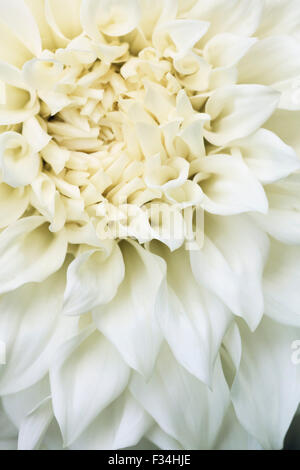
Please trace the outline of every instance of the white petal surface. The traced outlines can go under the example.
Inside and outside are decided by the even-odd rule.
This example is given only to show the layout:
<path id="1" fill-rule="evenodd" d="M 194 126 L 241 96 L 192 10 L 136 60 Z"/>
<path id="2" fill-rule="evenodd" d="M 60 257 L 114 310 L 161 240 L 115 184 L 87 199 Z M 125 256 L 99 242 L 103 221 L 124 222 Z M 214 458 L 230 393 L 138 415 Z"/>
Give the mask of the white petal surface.
<path id="1" fill-rule="evenodd" d="M 136 398 L 153 417 L 164 431 L 182 444 L 185 449 L 208 449 L 212 447 L 228 405 L 229 395 L 219 361 L 216 362 L 212 391 L 179 365 L 170 352 L 167 346 L 163 346 L 155 372 L 149 381 L 145 382 L 141 375 L 135 374 L 129 387 Z"/>
<path id="2" fill-rule="evenodd" d="M 65 233 L 63 231 L 57 234 L 53 234 L 47 230 L 48 228 L 43 217 L 35 216 L 25 218 L 11 225 L 0 234 L 0 263 L 2 267 L 0 275 L 0 293 L 11 291 L 29 282 L 42 282 L 50 275 L 58 270 L 62 265 L 66 256 L 67 244 Z"/>
<path id="3" fill-rule="evenodd" d="M 60 426 L 65 445 L 70 445 L 84 431 L 94 418 L 120 395 L 126 386 L 129 378 L 129 369 L 126 365 L 117 351 L 105 337 L 89 328 L 57 350 L 57 354 L 50 371 L 50 377 L 54 414 Z"/>
<path id="4" fill-rule="evenodd" d="M 136 445 L 147 431 L 153 422 L 150 417 L 132 396 L 129 392 L 125 392 L 101 413 L 86 430 L 72 445 L 71 450 L 114 450 L 132 447 Z"/>
<path id="5" fill-rule="evenodd" d="M 126 244 L 122 249 L 125 266 L 125 278 L 112 302 L 95 309 L 93 317 L 98 328 L 115 346 L 120 352 L 127 363 L 142 374 L 148 377 L 151 373 L 161 344 L 162 337 L 155 314 L 155 301 L 165 274 L 165 265 L 162 259 L 148 252 L 137 244 Z"/>
<path id="6" fill-rule="evenodd" d="M 196 163 L 199 174 L 195 176 L 194 181 L 198 180 L 204 195 L 203 200 L 203 207 L 207 212 L 220 215 L 232 215 L 252 211 L 256 211 L 265 214 L 268 208 L 268 202 L 263 188 L 242 160 L 225 155 L 216 155 L 205 158 Z M 205 175 L 205 179 L 201 181 L 203 175 Z"/>
<path id="7" fill-rule="evenodd" d="M 194 279 L 189 262 L 189 253 L 182 248 L 172 253 L 166 248 L 160 248 L 160 253 L 167 262 L 168 270 L 168 282 L 161 287 L 159 296 L 156 303 L 156 316 L 166 340 L 179 363 L 200 380 L 210 386 L 212 381 L 214 364 L 225 332 L 231 320 L 231 315 L 228 309 L 219 300 L 204 289 L 201 289 Z"/>
<path id="8" fill-rule="evenodd" d="M 285 177 L 297 170 L 299 170 L 300 164 L 300 158 L 292 148 L 284 143 L 284 142 L 273 133 L 265 129 L 260 129 L 254 135 L 231 143 L 232 147 L 237 146 L 241 151 L 244 160 L 256 177 L 264 184 L 268 184 Z"/>
<path id="9" fill-rule="evenodd" d="M 18 450 L 33 450 L 38 449 L 51 422 L 53 418 L 53 415 L 51 399 L 50 397 L 42 401 L 42 403 L 28 415 L 26 417 L 22 422 L 20 427 L 18 441 Z"/>
<path id="10" fill-rule="evenodd" d="M 205 225 L 207 233 L 202 250 L 191 252 L 191 264 L 194 275 L 199 284 L 207 288 L 218 296 L 230 309 L 235 315 L 242 316 L 248 323 L 251 329 L 255 329 L 261 320 L 264 310 L 264 306 L 262 290 L 262 276 L 265 263 L 267 258 L 269 246 L 268 237 L 254 225 L 248 217 L 242 215 L 231 217 L 207 217 Z"/>
<path id="11" fill-rule="evenodd" d="M 254 436 L 265 449 L 278 449 L 282 448 L 284 436 L 298 407 L 300 390 L 299 368 L 291 362 L 291 345 L 297 334 L 295 328 L 284 327 L 265 318 L 262 323 L 253 335 L 245 326 L 241 327 L 243 347 L 243 353 L 240 368 L 232 388 L 232 398 L 234 407 L 239 420 L 246 430 Z"/>
<path id="12" fill-rule="evenodd" d="M 65 340 L 77 331 L 77 319 L 66 318 L 61 315 L 65 280 L 65 273 L 63 269 L 61 272 L 55 274 L 41 284 L 28 284 L 13 292 L 0 296 L 0 338 L 6 345 L 6 365 L 0 365 L 0 394 L 14 393 L 32 385 L 44 376 L 47 372 L 53 356 L 58 346 Z"/>
<path id="13" fill-rule="evenodd" d="M 264 285 L 265 307 L 266 314 L 279 323 L 300 327 L 300 293 L 298 288 L 300 279 L 299 267 L 300 257 L 300 246 L 287 246 L 272 240 L 270 258 L 266 266 L 264 277 Z"/>
<path id="14" fill-rule="evenodd" d="M 67 274 L 67 284 L 64 299 L 64 306 L 63 313 L 69 315 L 75 314 L 79 315 L 88 311 L 102 304 L 107 304 L 113 299 L 124 276 L 124 264 L 122 254 L 117 244 L 112 243 L 105 245 L 104 243 L 103 249 L 86 251 L 81 254 L 70 264 Z"/>
<path id="15" fill-rule="evenodd" d="M 233 140 L 248 136 L 262 126 L 272 114 L 275 110 L 279 101 L 280 94 L 268 87 L 260 85 L 238 85 L 230 87 L 225 87 L 214 92 L 207 102 L 205 112 L 210 115 L 212 121 L 210 126 L 206 125 L 204 128 L 204 137 L 211 143 L 215 145 L 222 146 L 227 144 Z"/>

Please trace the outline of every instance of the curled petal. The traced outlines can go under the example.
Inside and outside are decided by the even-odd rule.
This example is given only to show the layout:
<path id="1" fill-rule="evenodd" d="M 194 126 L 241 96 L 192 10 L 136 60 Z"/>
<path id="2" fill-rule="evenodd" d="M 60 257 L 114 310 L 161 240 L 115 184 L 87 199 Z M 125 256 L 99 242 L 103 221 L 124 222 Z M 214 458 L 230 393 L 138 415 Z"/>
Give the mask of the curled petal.
<path id="1" fill-rule="evenodd" d="M 0 292 L 2 293 L 10 291 L 29 282 L 43 282 L 50 275 L 58 270 L 62 265 L 66 256 L 67 244 L 66 236 L 63 230 L 57 234 L 53 234 L 49 231 L 46 223 L 44 217 L 35 216 L 22 219 L 11 225 L 0 234 L 0 253 L 1 267 L 0 277 L 1 285 Z"/>
<path id="2" fill-rule="evenodd" d="M 39 171 L 41 162 L 40 157 L 37 153 L 33 151 L 23 136 L 15 132 L 8 132 L 0 135 L 0 164 L 2 172 L 3 181 L 14 188 L 27 185 L 34 181 Z"/>
<path id="3" fill-rule="evenodd" d="M 138 0 L 83 0 L 81 12 L 81 19 L 84 30 L 89 36 L 96 40 L 101 39 L 101 33 L 104 33 L 109 36 L 122 36 L 128 34 L 136 28 L 140 19 L 140 9 Z"/>

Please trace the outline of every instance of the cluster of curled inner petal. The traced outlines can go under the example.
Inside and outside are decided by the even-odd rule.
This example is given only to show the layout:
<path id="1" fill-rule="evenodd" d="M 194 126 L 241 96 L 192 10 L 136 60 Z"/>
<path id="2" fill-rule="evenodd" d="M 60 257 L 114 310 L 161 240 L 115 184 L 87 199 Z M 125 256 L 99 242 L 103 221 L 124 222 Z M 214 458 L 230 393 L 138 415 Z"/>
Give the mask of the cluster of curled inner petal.
<path id="1" fill-rule="evenodd" d="M 297 0 L 0 0 L 0 355 L 6 356 L 0 369 L 0 446 L 14 447 L 17 435 L 19 448 L 127 448 L 135 445 L 177 449 L 220 448 L 280 448 L 299 402 L 300 392 L 299 371 L 290 358 L 291 346 L 300 334 L 300 303 L 297 264 L 300 259 L 300 133 L 300 8 Z"/>

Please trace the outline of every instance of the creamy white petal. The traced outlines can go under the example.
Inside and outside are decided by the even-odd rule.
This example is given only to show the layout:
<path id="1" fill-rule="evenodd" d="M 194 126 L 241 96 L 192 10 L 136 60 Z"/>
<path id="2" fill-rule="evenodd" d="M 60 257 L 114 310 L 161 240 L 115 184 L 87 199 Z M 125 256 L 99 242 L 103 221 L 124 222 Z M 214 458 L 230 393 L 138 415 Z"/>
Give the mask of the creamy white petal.
<path id="1" fill-rule="evenodd" d="M 300 111 L 292 111 L 292 112 L 285 110 L 276 110 L 275 112 L 267 122 L 265 127 L 275 133 L 287 144 L 294 148 L 294 149 L 300 157 L 300 140 L 299 127 Z"/>
<path id="2" fill-rule="evenodd" d="M 126 35 L 137 27 L 141 14 L 138 0 L 83 0 L 81 12 L 81 22 L 86 33 L 95 40 L 101 38 L 101 33 L 104 33 L 110 36 L 119 36 Z"/>
<path id="3" fill-rule="evenodd" d="M 261 22 L 257 31 L 257 35 L 261 38 L 283 34 L 289 34 L 299 39 L 300 15 L 300 6 L 298 0 L 283 0 L 277 1 L 269 0 L 265 0 L 264 5 Z"/>
<path id="4" fill-rule="evenodd" d="M 300 168 L 300 158 L 292 148 L 284 143 L 277 135 L 265 129 L 261 129 L 249 137 L 231 143 L 232 148 L 236 146 L 241 149 L 243 158 L 246 163 L 258 179 L 264 184 L 268 184 L 286 177 Z"/>
<path id="5" fill-rule="evenodd" d="M 230 406 L 225 417 L 216 442 L 215 446 L 215 450 L 261 450 L 262 448 L 258 442 L 242 427 L 237 418 L 234 410 L 232 406 Z"/>
<path id="6" fill-rule="evenodd" d="M 3 407 L 5 412 L 15 427 L 19 429 L 23 421 L 30 412 L 37 408 L 41 402 L 43 402 L 50 394 L 49 377 L 45 376 L 44 378 L 36 383 L 30 387 L 23 390 L 17 393 L 7 395 L 3 396 L 2 401 Z"/>
<path id="7" fill-rule="evenodd" d="M 18 42 L 25 47 L 25 55 L 24 59 L 26 60 L 30 51 L 32 55 L 39 55 L 41 52 L 41 43 L 39 31 L 32 15 L 29 9 L 23 0 L 12 0 L 8 2 L 4 0 L 0 0 L 0 33 L 2 36 L 2 46 L 0 50 L 0 57 L 5 60 L 11 51 L 14 55 L 18 50 Z M 3 54 L 6 46 L 7 52 L 3 58 Z"/>
<path id="8" fill-rule="evenodd" d="M 206 60 L 209 63 L 215 68 L 229 67 L 237 64 L 248 51 L 251 46 L 256 42 L 256 38 L 243 37 L 229 33 L 222 33 L 215 36 L 206 43 L 203 53 Z"/>
<path id="9" fill-rule="evenodd" d="M 29 199 L 29 194 L 26 188 L 13 188 L 3 183 L 0 186 L 0 228 L 4 228 L 13 223 L 20 218 L 28 207 Z"/>
<path id="10" fill-rule="evenodd" d="M 153 420 L 150 417 L 128 391 L 126 391 L 101 413 L 76 441 L 70 447 L 71 450 L 116 450 L 126 448 L 130 448 L 136 445 L 144 435 L 152 424 Z"/>
<path id="11" fill-rule="evenodd" d="M 53 418 L 53 413 L 52 408 L 51 397 L 48 397 L 40 403 L 38 407 L 32 411 L 26 417 L 22 422 L 20 426 L 18 440 L 18 450 L 33 450 L 38 449 L 51 422 Z"/>
<path id="12" fill-rule="evenodd" d="M 4 89 L 4 98 L 0 103 L 0 125 L 8 125 L 21 123 L 25 121 L 38 113 L 40 108 L 40 105 L 34 93 L 27 91 L 24 87 L 5 84 Z"/>
<path id="13" fill-rule="evenodd" d="M 189 262 L 189 253 L 183 248 L 172 253 L 166 248 L 160 247 L 154 250 L 165 259 L 168 267 L 168 275 L 167 282 L 163 284 L 156 302 L 156 315 L 164 336 L 170 347 L 174 356 L 181 365 L 203 382 L 210 386 L 212 381 L 214 364 L 225 332 L 229 325 L 232 317 L 230 312 L 219 300 L 204 289 L 201 289 L 194 279 Z"/>
<path id="14" fill-rule="evenodd" d="M 15 132 L 7 132 L 0 135 L 0 165 L 2 172 L 3 183 L 4 182 L 15 188 L 25 186 L 33 182 L 37 176 L 40 168 L 41 162 L 40 157 L 30 146 L 24 136 L 21 135 Z"/>
<path id="15" fill-rule="evenodd" d="M 65 340 L 77 331 L 77 319 L 66 318 L 61 315 L 65 280 L 65 273 L 62 269 L 61 272 L 55 274 L 41 284 L 29 284 L 0 297 L 0 339 L 6 344 L 6 365 L 0 365 L 0 388 L 1 394 L 15 393 L 22 389 L 29 387 L 43 377 L 47 372 L 53 356 L 58 346 Z"/>
<path id="16" fill-rule="evenodd" d="M 232 400 L 238 418 L 245 429 L 257 439 L 264 449 L 281 449 L 283 445 L 283 439 L 299 404 L 300 383 L 299 368 L 292 363 L 291 356 L 291 345 L 297 334 L 295 328 L 286 327 L 265 318 L 255 333 L 251 333 L 245 325 L 240 326 L 243 345 L 243 351 L 241 364 L 232 389 Z M 251 399 L 248 398 L 251 393 Z"/>
<path id="17" fill-rule="evenodd" d="M 47 21 L 56 35 L 65 39 L 72 39 L 78 36 L 82 33 L 82 28 L 80 20 L 80 11 L 82 0 L 65 0 L 63 3 L 59 0 L 45 0 L 45 13 Z"/>
<path id="18" fill-rule="evenodd" d="M 266 192 L 269 202 L 269 210 L 267 214 L 263 216 L 259 214 L 253 214 L 252 216 L 261 228 L 273 237 L 283 243 L 299 245 L 300 241 L 300 219 L 299 215 L 300 209 L 299 193 L 300 173 L 296 171 L 295 173 L 282 180 L 266 186 Z"/>
<path id="19" fill-rule="evenodd" d="M 177 52 L 187 51 L 193 48 L 194 46 L 207 31 L 209 27 L 209 23 L 195 20 L 190 20 L 179 19 L 168 22 L 165 22 L 159 25 L 154 32 L 152 39 L 154 47 L 161 53 L 166 54 L 167 58 L 170 54 L 172 56 Z"/>
<path id="20" fill-rule="evenodd" d="M 248 136 L 258 129 L 263 125 L 276 109 L 280 97 L 279 93 L 272 89 L 261 85 L 237 85 L 234 86 L 217 89 L 208 100 L 205 109 L 206 113 L 211 116 L 211 123 L 204 126 L 204 135 L 207 140 L 214 145 L 223 146 L 234 140 Z"/>
<path id="21" fill-rule="evenodd" d="M 0 403 L 0 450 L 17 450 L 18 432 L 16 427 L 12 423 L 5 412 L 3 408 L 2 403 Z"/>
<path id="22" fill-rule="evenodd" d="M 130 387 L 132 393 L 165 432 L 175 439 L 186 449 L 211 449 L 213 445 L 229 403 L 229 392 L 222 371 L 219 360 L 216 363 L 213 383 L 211 390 L 179 365 L 172 355 L 167 346 L 164 346 L 161 351 L 154 374 L 147 383 L 137 372 L 133 375 Z"/>
<path id="23" fill-rule="evenodd" d="M 124 264 L 122 254 L 117 244 L 111 243 L 103 243 L 103 248 L 86 251 L 79 255 L 69 266 L 67 274 L 67 284 L 64 299 L 64 304 L 63 313 L 69 315 L 79 315 L 88 311 L 100 305 L 109 303 L 115 296 L 118 288 L 124 277 Z"/>
<path id="24" fill-rule="evenodd" d="M 282 324 L 294 325 L 300 328 L 300 293 L 298 288 L 300 276 L 299 270 L 300 254 L 300 246 L 287 246 L 272 240 L 269 260 L 266 266 L 264 274 L 264 286 L 265 308 L 266 314 L 276 321 Z"/>
<path id="25" fill-rule="evenodd" d="M 65 445 L 70 445 L 87 427 L 94 420 L 96 416 L 118 397 L 127 385 L 129 374 L 129 369 L 126 365 L 117 351 L 106 338 L 92 328 L 85 330 L 79 335 L 60 347 L 50 369 L 50 379 L 54 413 L 63 435 Z"/>
<path id="26" fill-rule="evenodd" d="M 66 236 L 64 231 L 53 235 L 48 229 L 44 217 L 34 216 L 22 219 L 12 224 L 0 234 L 0 262 L 1 266 L 0 279 L 1 284 L 0 293 L 11 291 L 29 282 L 42 282 L 50 275 L 58 270 L 62 265 L 66 256 L 67 244 Z"/>
<path id="27" fill-rule="evenodd" d="M 194 275 L 199 284 L 207 288 L 218 296 L 229 308 L 235 315 L 242 316 L 247 322 L 253 331 L 260 322 L 264 311 L 264 305 L 262 289 L 262 275 L 268 253 L 269 245 L 268 237 L 245 215 L 230 217 L 222 217 L 210 216 L 206 218 L 205 223 L 206 235 L 203 248 L 195 252 L 191 252 L 191 264 Z"/>
<path id="28" fill-rule="evenodd" d="M 224 155 L 218 155 L 207 157 L 194 162 L 194 168 L 200 172 L 194 177 L 194 181 L 199 183 L 203 192 L 203 206 L 206 211 L 214 214 L 225 215 L 232 215 L 252 211 L 256 211 L 265 214 L 268 209 L 268 201 L 266 195 L 262 186 L 242 160 Z"/>
<path id="29" fill-rule="evenodd" d="M 300 46 L 297 40 L 289 36 L 274 36 L 256 42 L 247 54 L 243 58 L 238 66 L 239 70 L 239 79 L 240 83 L 257 83 L 265 85 L 272 85 L 287 79 L 299 77 L 300 73 Z"/>
<path id="30" fill-rule="evenodd" d="M 209 38 L 219 33 L 226 32 L 226 31 L 243 36 L 250 36 L 254 34 L 259 24 L 262 12 L 263 3 L 259 0 L 211 0 L 208 2 L 198 1 L 193 8 L 189 11 L 188 16 L 190 17 L 208 21 L 211 23 L 207 36 Z"/>
<path id="31" fill-rule="evenodd" d="M 156 424 L 147 432 L 146 437 L 155 445 L 160 449 L 165 450 L 184 450 L 182 446 L 174 439 L 171 437 L 166 433 Z"/>
<path id="32" fill-rule="evenodd" d="M 125 277 L 115 298 L 109 304 L 98 307 L 94 312 L 94 321 L 100 330 L 115 346 L 120 352 L 127 363 L 142 374 L 149 378 L 154 366 L 161 344 L 162 337 L 155 314 L 155 301 L 165 274 L 165 265 L 163 260 L 149 252 L 135 243 L 127 243 L 122 248 L 125 266 Z"/>

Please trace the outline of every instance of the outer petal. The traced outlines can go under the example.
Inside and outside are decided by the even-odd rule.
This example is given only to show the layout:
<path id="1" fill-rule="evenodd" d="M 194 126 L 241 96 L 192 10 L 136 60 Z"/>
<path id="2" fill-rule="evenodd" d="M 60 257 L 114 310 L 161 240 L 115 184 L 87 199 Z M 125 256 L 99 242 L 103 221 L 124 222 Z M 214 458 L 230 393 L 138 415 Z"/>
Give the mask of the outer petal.
<path id="1" fill-rule="evenodd" d="M 40 170 L 41 160 L 38 154 L 32 150 L 24 137 L 20 134 L 16 132 L 7 132 L 0 135 L 0 164 L 2 171 L 3 182 L 15 188 L 25 186 L 31 184 L 37 176 Z"/>
<path id="2" fill-rule="evenodd" d="M 3 183 L 0 186 L 0 228 L 4 228 L 13 223 L 20 218 L 28 207 L 29 199 L 29 195 L 27 189 L 23 188 L 19 188 L 15 189 Z"/>
<path id="3" fill-rule="evenodd" d="M 28 284 L 10 293 L 3 295 L 0 299 L 0 339 L 6 343 L 6 364 L 0 367 L 0 394 L 15 393 L 34 384 L 46 374 L 54 353 L 60 344 L 77 331 L 77 320 L 61 316 L 62 305 L 65 282 L 65 273 L 62 269 L 61 272 L 55 274 L 41 284 Z"/>
<path id="4" fill-rule="evenodd" d="M 146 383 L 140 375 L 134 373 L 130 388 L 135 397 L 154 418 L 162 429 L 187 449 L 208 449 L 212 448 L 229 402 L 228 389 L 218 360 L 216 363 L 213 384 L 213 391 L 181 367 L 171 354 L 167 346 L 164 346 L 158 359 L 156 369 L 150 380 Z"/>
<path id="5" fill-rule="evenodd" d="M 167 283 L 162 285 L 156 304 L 156 315 L 166 340 L 179 363 L 200 380 L 210 386 L 212 381 L 214 364 L 225 332 L 231 320 L 231 315 L 228 309 L 214 296 L 205 289 L 201 289 L 194 279 L 189 262 L 189 253 L 182 248 L 172 253 L 161 247 L 160 253 L 166 261 L 168 268 L 168 276 Z"/>
<path id="6" fill-rule="evenodd" d="M 282 0 L 278 1 L 270 0 L 265 0 L 261 19 L 261 23 L 257 31 L 257 36 L 261 38 L 275 35 L 286 34 L 292 35 L 299 38 L 300 18 L 300 6 L 298 0 Z"/>
<path id="7" fill-rule="evenodd" d="M 83 0 L 81 14 L 81 19 L 84 30 L 89 36 L 96 40 L 101 38 L 100 31 L 110 36 L 120 36 L 125 35 L 134 30 L 138 25 L 140 18 L 140 9 L 138 0 Z"/>
<path id="8" fill-rule="evenodd" d="M 270 88 L 259 85 L 237 85 L 218 89 L 214 92 L 207 102 L 206 107 L 206 113 L 211 116 L 211 125 L 204 125 L 204 135 L 209 142 L 218 146 L 223 146 L 234 140 L 248 136 L 262 126 L 272 114 L 276 108 L 280 97 L 279 93 Z"/>
<path id="9" fill-rule="evenodd" d="M 98 332 L 94 332 L 89 328 L 82 333 L 65 344 L 57 351 L 57 355 L 50 370 L 50 377 L 54 412 L 61 429 L 65 445 L 70 445 L 87 427 L 96 417 L 103 410 L 119 396 L 127 385 L 129 374 L 129 370 L 114 347 Z"/>
<path id="10" fill-rule="evenodd" d="M 262 217 L 260 214 L 253 214 L 253 217 L 261 228 L 275 238 L 283 243 L 300 245 L 300 219 L 299 215 L 300 207 L 299 195 L 300 173 L 298 172 L 292 174 L 288 177 L 266 187 L 266 192 L 268 197 L 270 209 L 267 214 Z"/>
<path id="11" fill-rule="evenodd" d="M 39 404 L 37 408 L 30 412 L 22 422 L 20 427 L 18 441 L 18 450 L 31 450 L 38 449 L 50 424 L 51 424 L 53 417 L 52 405 L 50 396 Z"/>
<path id="12" fill-rule="evenodd" d="M 205 158 L 196 162 L 195 165 L 200 172 L 195 177 L 194 181 L 200 184 L 204 194 L 203 202 L 203 206 L 206 211 L 214 214 L 225 215 L 232 215 L 244 212 L 255 211 L 260 212 L 265 214 L 268 209 L 268 202 L 263 188 L 242 160 L 231 156 L 223 155 L 216 155 Z M 201 180 L 204 174 L 204 181 Z"/>
<path id="13" fill-rule="evenodd" d="M 299 290 L 300 274 L 299 270 L 300 256 L 300 246 L 287 246 L 277 242 L 273 241 L 271 245 L 270 256 L 264 274 L 264 285 L 265 307 L 266 314 L 279 323 L 300 327 L 300 294 Z"/>
<path id="14" fill-rule="evenodd" d="M 3 408 L 2 403 L 0 403 L 0 450 L 17 450 L 17 444 L 18 434 L 17 429 L 12 423 L 6 414 Z"/>
<path id="15" fill-rule="evenodd" d="M 287 144 L 294 148 L 294 149 L 300 157 L 300 138 L 299 127 L 300 111 L 276 110 L 270 119 L 266 123 L 265 127 L 273 132 L 283 140 Z"/>
<path id="16" fill-rule="evenodd" d="M 297 77 L 300 73 L 300 48 L 299 44 L 294 38 L 287 36 L 274 36 L 256 42 L 240 62 L 239 67 L 239 81 L 242 83 L 257 83 L 265 85 L 271 85 L 288 79 Z"/>
<path id="17" fill-rule="evenodd" d="M 34 216 L 22 219 L 11 225 L 0 234 L 0 263 L 1 267 L 0 276 L 0 293 L 11 291 L 29 282 L 42 282 L 50 275 L 60 269 L 65 259 L 67 247 L 67 240 L 64 232 L 53 234 L 47 229 L 44 217 Z"/>
<path id="18" fill-rule="evenodd" d="M 144 375 L 149 376 L 153 368 L 161 343 L 162 336 L 155 315 L 155 301 L 161 284 L 165 274 L 165 266 L 163 260 L 134 243 L 125 245 L 122 249 L 125 263 L 125 277 L 116 296 L 110 304 L 101 306 L 94 311 L 94 320 L 97 326 L 109 339 L 121 353 L 124 359 L 130 366 Z"/>
<path id="19" fill-rule="evenodd" d="M 71 446 L 71 450 L 95 450 L 122 449 L 128 447 L 132 447 L 136 445 L 144 435 L 153 422 L 150 417 L 128 391 L 126 391 L 97 417 L 92 423 Z"/>
<path id="20" fill-rule="evenodd" d="M 23 63 L 34 55 L 39 55 L 41 52 L 41 43 L 39 31 L 32 15 L 29 9 L 23 0 L 12 0 L 8 2 L 5 0 L 0 0 L 0 30 L 1 38 L 0 55 L 1 59 L 17 66 L 23 65 Z"/>
<path id="21" fill-rule="evenodd" d="M 230 406 L 225 417 L 216 442 L 215 446 L 215 450 L 260 450 L 262 449 L 258 442 L 242 427 L 237 418 L 235 414 L 234 410 L 232 406 Z"/>
<path id="22" fill-rule="evenodd" d="M 111 246 L 104 245 L 102 249 L 87 251 L 79 255 L 69 266 L 67 274 L 67 283 L 64 300 L 64 314 L 74 314 L 79 315 L 88 311 L 102 304 L 106 304 L 113 299 L 124 276 L 124 264 L 122 254 L 118 245 L 112 243 Z"/>
<path id="23" fill-rule="evenodd" d="M 241 328 L 243 352 L 240 368 L 232 388 L 232 398 L 234 407 L 239 420 L 246 430 L 254 436 L 265 449 L 278 449 L 282 448 L 285 435 L 299 404 L 300 385 L 299 370 L 291 361 L 291 344 L 297 333 L 294 328 L 284 327 L 265 318 L 262 323 L 253 335 L 243 324 Z"/>
<path id="24" fill-rule="evenodd" d="M 263 184 L 267 184 L 283 178 L 287 176 L 300 168 L 300 159 L 292 148 L 284 143 L 282 140 L 273 133 L 265 129 L 260 129 L 254 134 L 246 138 L 231 143 L 232 148 L 236 146 L 240 148 L 245 162 L 253 172 L 255 175 Z"/>
<path id="25" fill-rule="evenodd" d="M 203 52 L 205 60 L 215 68 L 230 67 L 237 64 L 248 51 L 251 46 L 256 42 L 256 38 L 243 37 L 229 33 L 223 33 L 215 36 L 206 44 Z"/>
<path id="26" fill-rule="evenodd" d="M 233 313 L 244 318 L 253 330 L 257 327 L 263 315 L 264 307 L 262 288 L 262 275 L 268 252 L 269 244 L 267 236 L 255 226 L 247 216 L 221 217 L 210 217 L 206 219 L 205 229 L 207 234 L 202 250 L 191 252 L 191 264 L 194 275 L 198 282 L 220 297 Z"/>
<path id="27" fill-rule="evenodd" d="M 256 30 L 259 24 L 263 6 L 261 0 L 211 0 L 208 2 L 198 1 L 192 9 L 188 12 L 188 16 L 203 20 L 209 21 L 211 25 L 207 35 L 209 38 L 219 33 L 226 32 L 226 31 L 243 36 L 251 36 Z"/>

